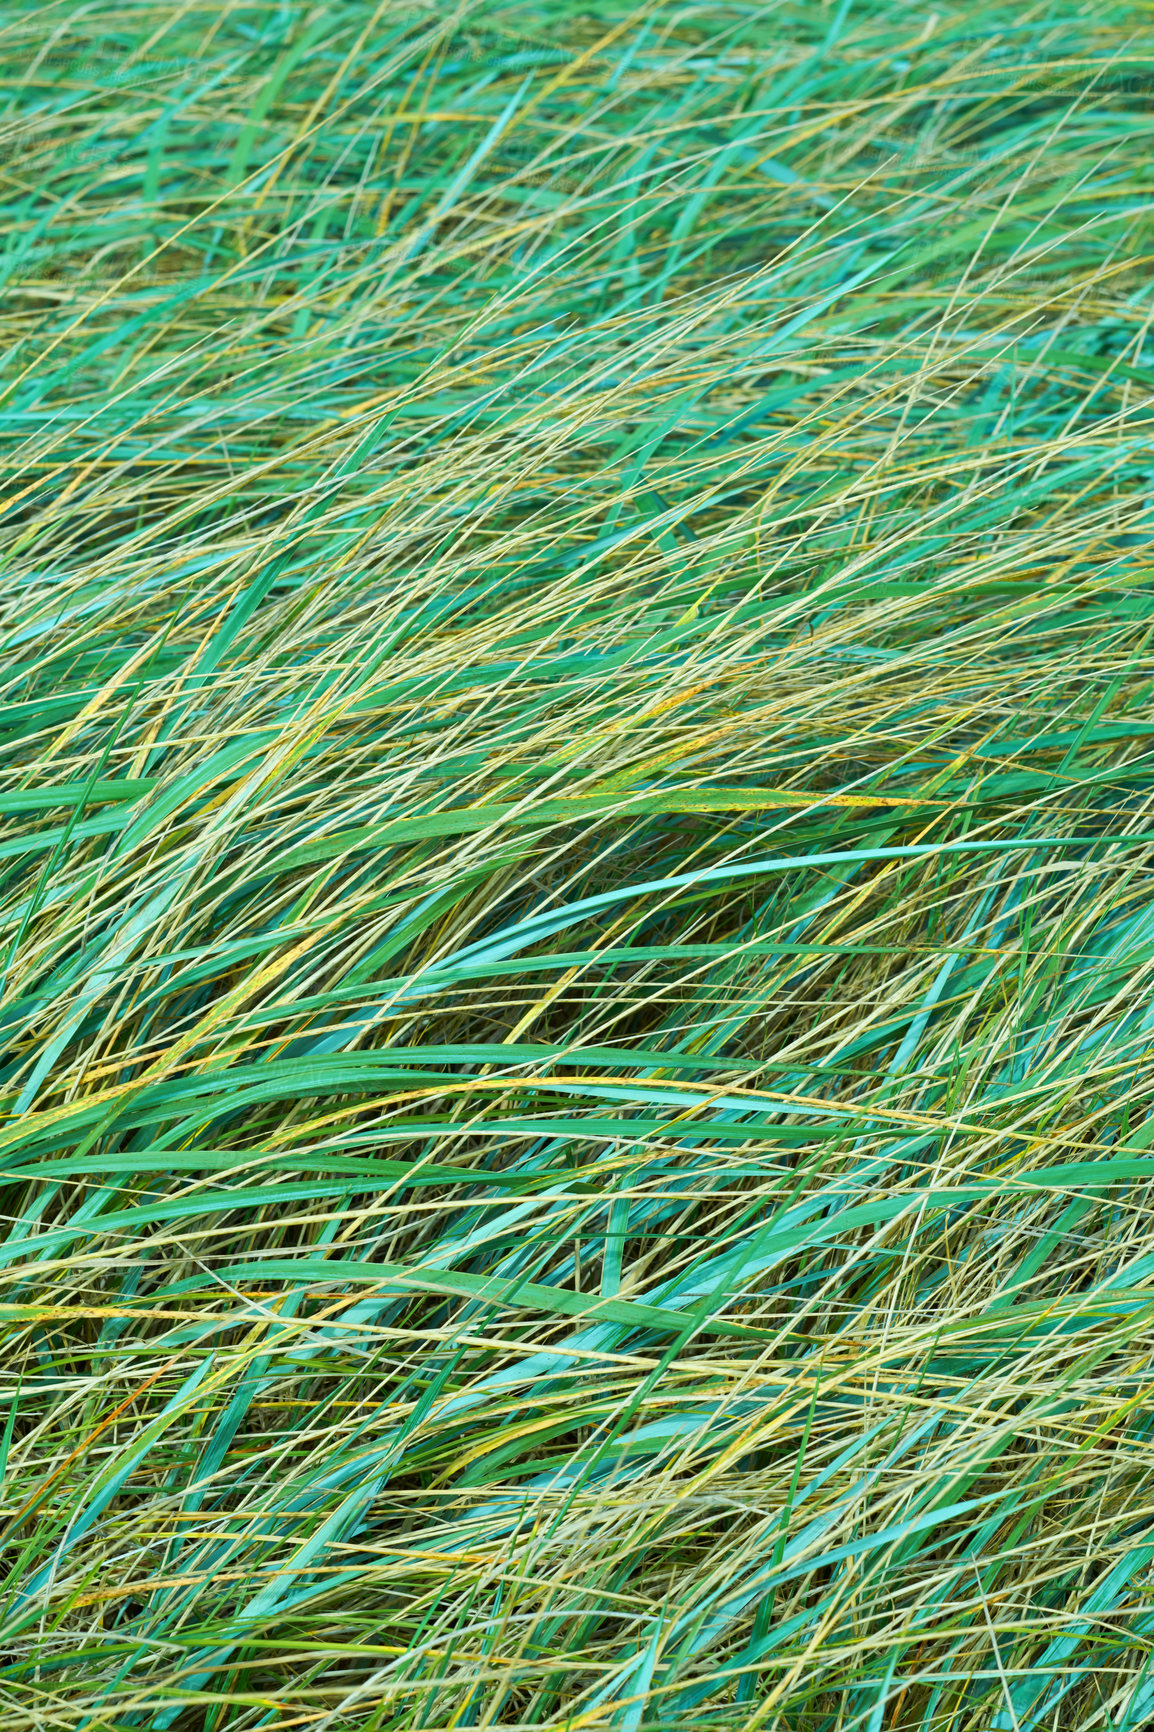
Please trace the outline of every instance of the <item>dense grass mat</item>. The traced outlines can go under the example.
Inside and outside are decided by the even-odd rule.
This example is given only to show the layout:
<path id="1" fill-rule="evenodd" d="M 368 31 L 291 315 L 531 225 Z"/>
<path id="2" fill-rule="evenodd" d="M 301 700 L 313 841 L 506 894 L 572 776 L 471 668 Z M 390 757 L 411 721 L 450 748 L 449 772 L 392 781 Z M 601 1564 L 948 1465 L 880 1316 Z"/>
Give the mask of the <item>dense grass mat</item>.
<path id="1" fill-rule="evenodd" d="M 3 1588 L 0 1598 L 0 1713 L 6 1732 L 668 1728 L 798 1732 L 1134 1732 L 1154 1715 L 1154 1067 L 1154 275 L 1154 23 L 1139 4 L 548 4 L 97 4 L 10 6 L 0 21 L 4 439 L 0 804 Z"/>

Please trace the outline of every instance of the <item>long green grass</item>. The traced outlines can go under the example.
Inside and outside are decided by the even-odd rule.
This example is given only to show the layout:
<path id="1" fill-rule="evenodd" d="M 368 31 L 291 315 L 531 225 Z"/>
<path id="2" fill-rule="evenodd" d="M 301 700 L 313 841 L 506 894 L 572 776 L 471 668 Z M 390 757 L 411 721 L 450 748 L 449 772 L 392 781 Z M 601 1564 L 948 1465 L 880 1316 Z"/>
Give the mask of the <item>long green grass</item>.
<path id="1" fill-rule="evenodd" d="M 1154 17 L 1138 0 L 581 5 L 68 2 L 0 17 L 4 498 L 0 806 L 2 1301 L 0 1720 L 6 1732 L 604 1728 L 608 1732 L 1136 1732 L 1154 1716 L 1154 224 Z"/>

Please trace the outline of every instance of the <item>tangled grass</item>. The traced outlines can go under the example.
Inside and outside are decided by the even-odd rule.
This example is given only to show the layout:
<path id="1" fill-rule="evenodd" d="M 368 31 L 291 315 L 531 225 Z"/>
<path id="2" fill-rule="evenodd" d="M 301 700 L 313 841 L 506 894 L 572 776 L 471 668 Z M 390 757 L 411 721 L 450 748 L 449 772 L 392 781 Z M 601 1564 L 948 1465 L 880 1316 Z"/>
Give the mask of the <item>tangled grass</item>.
<path id="1" fill-rule="evenodd" d="M 101 0 L 5 13 L 2 618 L 0 889 L 4 1586 L 0 1695 L 8 1732 L 693 1728 L 695 1732 L 1134 1732 L 1154 1714 L 1154 1112 L 1154 586 L 1151 582 L 1154 38 L 1137 3 L 657 5 L 223 4 Z"/>

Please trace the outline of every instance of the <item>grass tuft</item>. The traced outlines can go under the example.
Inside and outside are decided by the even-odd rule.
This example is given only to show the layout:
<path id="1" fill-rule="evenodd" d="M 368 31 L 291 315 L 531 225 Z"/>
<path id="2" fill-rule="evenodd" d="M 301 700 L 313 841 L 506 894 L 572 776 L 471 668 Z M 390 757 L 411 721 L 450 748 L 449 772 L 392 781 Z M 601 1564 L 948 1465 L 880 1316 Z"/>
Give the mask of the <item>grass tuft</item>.
<path id="1" fill-rule="evenodd" d="M 1148 10 L 1129 1 L 677 4 L 114 4 L 10 6 L 3 27 L 0 574 L 0 1177 L 3 1181 L 0 1688 L 6 1732 L 431 1732 L 453 1728 L 730 1732 L 1135 1732 L 1154 1715 L 1154 566 L 1153 66 Z"/>

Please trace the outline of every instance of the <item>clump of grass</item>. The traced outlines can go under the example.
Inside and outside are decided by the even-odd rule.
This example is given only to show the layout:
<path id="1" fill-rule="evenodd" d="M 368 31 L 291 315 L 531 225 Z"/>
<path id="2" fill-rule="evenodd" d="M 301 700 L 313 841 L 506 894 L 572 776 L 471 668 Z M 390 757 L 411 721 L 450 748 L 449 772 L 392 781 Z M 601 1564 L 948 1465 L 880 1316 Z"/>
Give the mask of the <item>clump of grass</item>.
<path id="1" fill-rule="evenodd" d="M 1135 5 L 800 6 L 251 5 L 10 9 L 4 28 L 5 327 L 0 955 L 3 999 L 3 1724 L 38 1729 L 778 1728 L 790 1732 L 1134 1730 L 1154 1712 L 1152 1371 L 1154 590 L 1151 580 L 1151 70 L 1148 16 Z"/>

